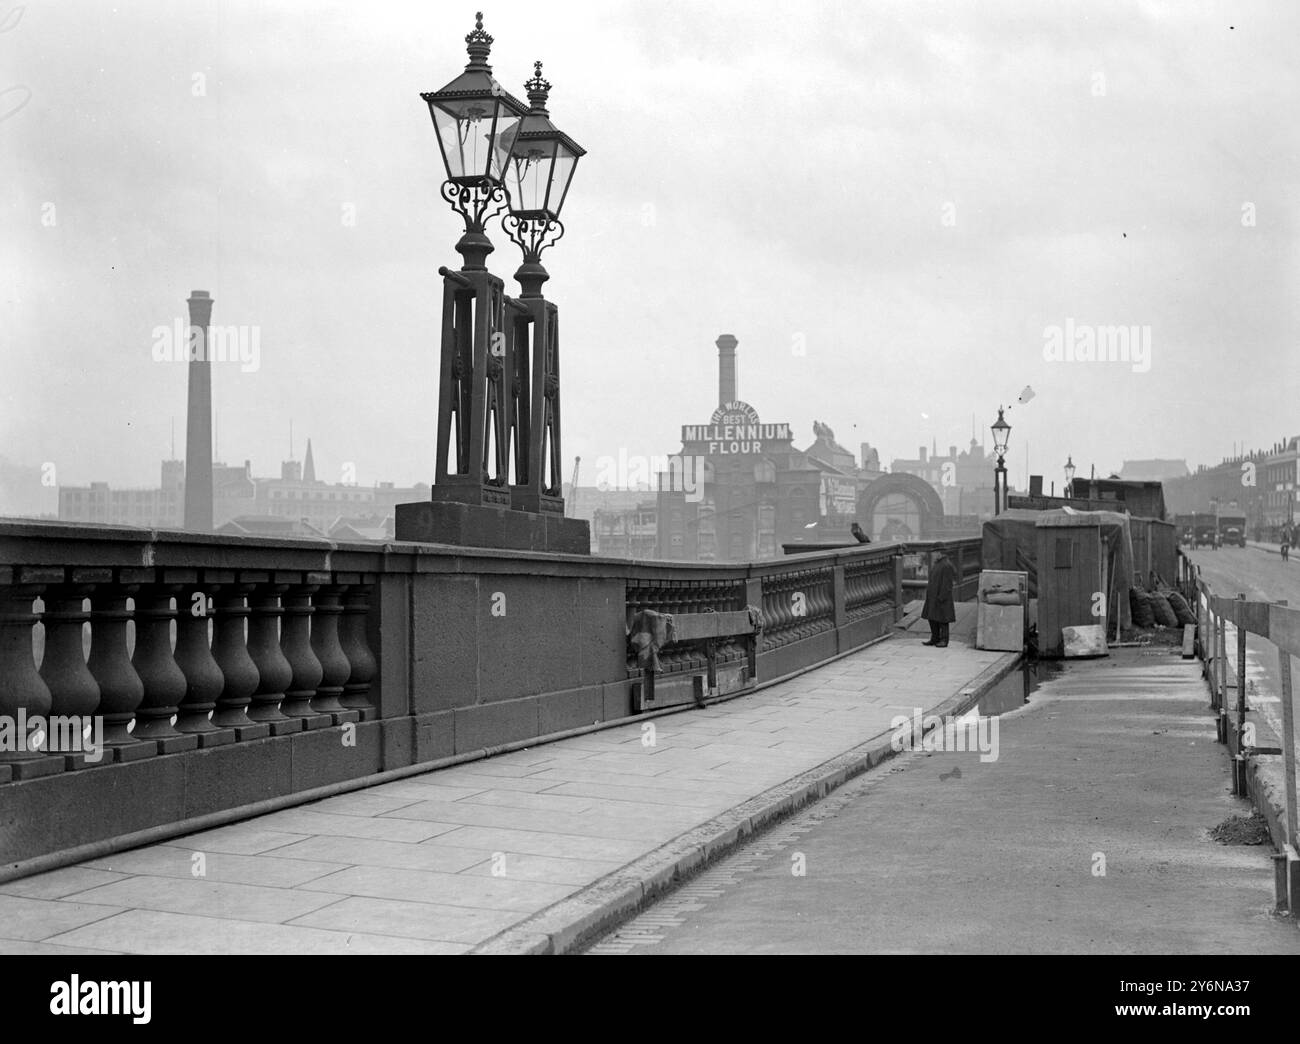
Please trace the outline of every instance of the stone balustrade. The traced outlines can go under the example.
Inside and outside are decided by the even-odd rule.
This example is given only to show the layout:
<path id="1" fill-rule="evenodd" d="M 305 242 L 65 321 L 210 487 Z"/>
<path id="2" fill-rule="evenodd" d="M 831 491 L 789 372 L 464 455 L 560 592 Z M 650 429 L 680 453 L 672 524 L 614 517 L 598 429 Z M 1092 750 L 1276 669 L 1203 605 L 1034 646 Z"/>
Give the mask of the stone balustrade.
<path id="1" fill-rule="evenodd" d="M 338 544 L 322 540 L 243 538 L 104 526 L 0 521 L 0 869 L 145 831 L 171 829 L 382 773 L 472 756 L 630 715 L 640 670 L 628 649 L 627 628 L 639 609 L 686 614 L 761 608 L 763 624 L 756 662 L 759 683 L 784 676 L 864 645 L 886 633 L 903 604 L 902 556 L 914 548 L 895 544 L 837 548 L 754 564 L 664 563 L 412 544 Z M 663 674 L 687 676 L 706 667 L 701 649 L 684 643 L 662 650 Z M 746 659 L 740 639 L 716 649 L 721 667 Z M 963 579 L 979 562 L 966 541 L 959 557 Z M 43 730 L 18 732 L 19 720 L 45 719 Z"/>
<path id="2" fill-rule="evenodd" d="M 279 573 L 276 583 L 268 583 L 266 571 L 170 569 L 164 566 L 91 569 L 23 565 L 0 567 L 0 595 L 8 609 L 0 621 L 0 721 L 76 719 L 77 751 L 58 750 L 58 733 L 46 728 L 9 737 L 0 747 L 0 761 L 13 781 L 239 742 L 364 720 L 375 713 L 367 697 L 376 666 L 363 627 L 375 576 L 362 573 Z M 338 629 L 346 592 L 352 620 L 346 649 Z M 281 634 L 282 596 L 290 599 L 289 620 Z M 102 718 L 102 734 L 81 733 Z M 89 632 L 89 656 L 85 653 L 84 630 Z M 350 705 L 339 702 L 346 688 Z"/>

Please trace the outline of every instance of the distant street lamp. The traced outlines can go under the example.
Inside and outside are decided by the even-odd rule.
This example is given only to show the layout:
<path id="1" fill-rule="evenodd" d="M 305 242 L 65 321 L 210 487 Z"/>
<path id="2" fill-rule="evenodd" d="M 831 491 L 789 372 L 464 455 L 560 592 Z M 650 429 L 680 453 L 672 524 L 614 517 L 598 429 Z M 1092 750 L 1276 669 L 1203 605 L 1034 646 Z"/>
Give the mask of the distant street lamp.
<path id="1" fill-rule="evenodd" d="M 1004 459 L 1011 428 L 1004 418 L 1004 409 L 999 406 L 997 421 L 991 426 L 997 458 L 995 470 L 995 514 L 999 514 L 1006 510 L 1008 493 L 1007 482 L 1007 473 Z"/>
<path id="2" fill-rule="evenodd" d="M 1064 469 L 1066 478 L 1066 497 L 1069 498 L 1073 496 L 1072 486 L 1077 467 L 1073 464 L 1072 455 L 1067 458 L 1067 462 Z"/>

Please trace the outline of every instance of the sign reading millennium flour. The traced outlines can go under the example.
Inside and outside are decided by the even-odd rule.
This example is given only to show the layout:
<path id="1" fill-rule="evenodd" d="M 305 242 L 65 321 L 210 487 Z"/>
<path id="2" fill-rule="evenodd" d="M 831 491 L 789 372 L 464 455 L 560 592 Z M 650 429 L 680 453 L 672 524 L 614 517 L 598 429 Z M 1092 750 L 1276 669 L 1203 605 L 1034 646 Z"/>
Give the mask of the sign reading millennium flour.
<path id="1" fill-rule="evenodd" d="M 763 454 L 767 442 L 789 443 L 792 437 L 788 423 L 772 424 L 760 423 L 757 411 L 746 402 L 732 401 L 723 404 L 714 411 L 709 425 L 683 425 L 682 440 L 684 448 L 690 447 L 689 451 L 709 455 Z"/>

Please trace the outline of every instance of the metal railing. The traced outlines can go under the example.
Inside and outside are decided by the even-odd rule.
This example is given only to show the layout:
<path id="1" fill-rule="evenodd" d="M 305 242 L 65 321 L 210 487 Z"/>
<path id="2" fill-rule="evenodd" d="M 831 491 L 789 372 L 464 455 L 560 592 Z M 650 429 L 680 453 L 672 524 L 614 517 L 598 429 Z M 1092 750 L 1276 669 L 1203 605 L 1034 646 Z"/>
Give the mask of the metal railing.
<path id="1" fill-rule="evenodd" d="M 1218 713 L 1218 741 L 1227 744 L 1233 759 L 1233 793 L 1249 797 L 1248 758 L 1258 755 L 1281 755 L 1283 759 L 1283 797 L 1285 808 L 1279 824 L 1282 835 L 1282 851 L 1277 854 L 1277 895 L 1279 906 L 1285 905 L 1294 917 L 1300 916 L 1300 859 L 1297 855 L 1297 805 L 1295 715 L 1290 657 L 1300 654 L 1300 609 L 1289 608 L 1287 603 L 1250 600 L 1240 593 L 1233 597 L 1216 594 L 1212 585 L 1200 575 L 1199 567 L 1191 567 L 1186 576 L 1197 616 L 1198 649 L 1210 689 L 1212 709 Z M 1253 723 L 1247 723 L 1246 637 L 1251 634 L 1269 641 L 1278 660 L 1279 696 L 1282 709 L 1281 748 L 1255 744 Z M 1230 707 L 1227 648 L 1229 624 L 1235 632 L 1235 706 Z"/>

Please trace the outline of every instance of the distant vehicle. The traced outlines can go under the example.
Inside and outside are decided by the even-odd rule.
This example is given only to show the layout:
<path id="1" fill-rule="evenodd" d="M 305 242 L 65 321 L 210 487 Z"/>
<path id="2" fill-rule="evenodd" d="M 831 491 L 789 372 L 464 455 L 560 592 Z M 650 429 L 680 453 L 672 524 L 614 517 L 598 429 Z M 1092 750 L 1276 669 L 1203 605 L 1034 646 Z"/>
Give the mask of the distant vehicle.
<path id="1" fill-rule="evenodd" d="M 1174 515 L 1173 521 L 1178 542 L 1182 544 L 1191 544 L 1194 536 L 1195 515 L 1189 514 Z"/>
<path id="2" fill-rule="evenodd" d="M 1216 549 L 1219 545 L 1219 533 L 1214 514 L 1198 513 L 1193 516 L 1191 543 L 1194 549 L 1204 545 Z"/>
<path id="3" fill-rule="evenodd" d="M 1234 545 L 1242 548 L 1246 548 L 1246 516 L 1220 516 L 1219 521 L 1218 535 L 1220 545 Z"/>

